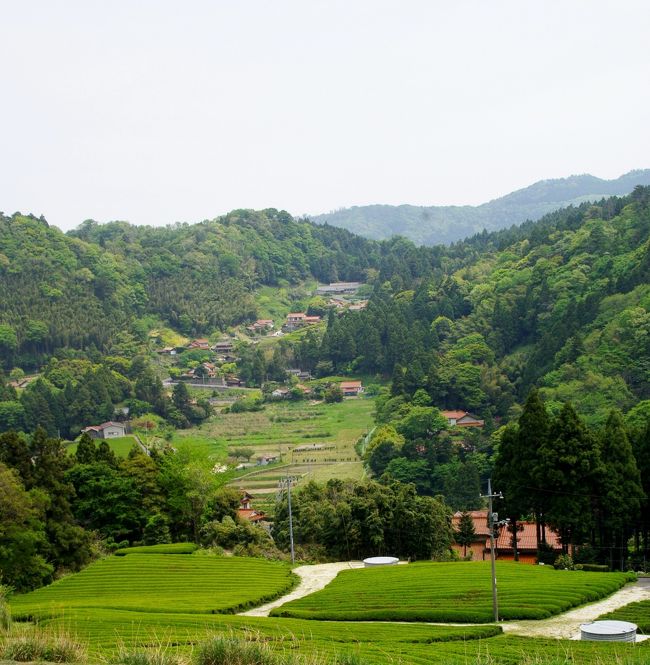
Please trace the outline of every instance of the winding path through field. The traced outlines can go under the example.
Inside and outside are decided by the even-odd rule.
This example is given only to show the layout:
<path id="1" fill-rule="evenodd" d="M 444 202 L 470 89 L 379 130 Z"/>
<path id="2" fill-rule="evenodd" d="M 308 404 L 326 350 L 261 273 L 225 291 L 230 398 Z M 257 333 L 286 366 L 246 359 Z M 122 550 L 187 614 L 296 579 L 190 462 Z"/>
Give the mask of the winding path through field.
<path id="1" fill-rule="evenodd" d="M 302 578 L 298 586 L 288 594 L 274 601 L 240 614 L 247 616 L 268 616 L 272 609 L 292 600 L 300 598 L 322 589 L 334 579 L 340 571 L 350 569 L 363 567 L 363 563 L 359 561 L 352 561 L 299 566 L 292 571 Z"/>
<path id="2" fill-rule="evenodd" d="M 596 620 L 599 616 L 634 602 L 645 600 L 650 600 L 650 585 L 643 582 L 627 586 L 603 600 L 579 607 L 548 619 L 533 621 L 523 621 L 505 622 L 501 624 L 504 632 L 530 637 L 546 637 L 568 639 L 575 638 L 579 633 L 581 624 Z"/>
<path id="3" fill-rule="evenodd" d="M 531 637 L 545 637 L 569 639 L 574 638 L 579 632 L 580 624 L 595 620 L 600 616 L 630 603 L 650 599 L 650 578 L 642 578 L 635 584 L 626 586 L 610 596 L 600 601 L 579 607 L 548 619 L 506 622 L 500 624 L 505 632 L 515 635 Z M 301 579 L 299 585 L 291 592 L 272 602 L 240 614 L 261 617 L 268 616 L 272 609 L 292 600 L 301 598 L 322 589 L 334 579 L 340 571 L 363 567 L 363 563 L 359 561 L 342 562 L 300 566 L 293 570 Z"/>

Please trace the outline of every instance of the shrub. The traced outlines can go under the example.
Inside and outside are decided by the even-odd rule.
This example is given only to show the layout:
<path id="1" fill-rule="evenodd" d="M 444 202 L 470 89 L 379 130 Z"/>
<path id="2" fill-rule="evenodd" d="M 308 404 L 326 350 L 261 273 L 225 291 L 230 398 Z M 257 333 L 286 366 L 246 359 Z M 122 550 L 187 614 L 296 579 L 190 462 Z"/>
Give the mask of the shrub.
<path id="1" fill-rule="evenodd" d="M 84 647 L 69 636 L 63 633 L 53 635 L 46 632 L 37 632 L 30 635 L 24 635 L 7 641 L 2 652 L 2 658 L 19 662 L 46 661 L 57 663 L 63 663 L 83 661 L 86 655 L 86 651 Z"/>
<path id="2" fill-rule="evenodd" d="M 179 661 L 178 657 L 171 655 L 163 644 L 155 648 L 150 648 L 146 650 L 129 650 L 121 646 L 119 651 L 117 657 L 110 661 L 111 665 L 178 665 Z"/>
<path id="3" fill-rule="evenodd" d="M 232 637 L 215 637 L 198 646 L 193 659 L 196 665 L 280 665 L 281 661 L 266 645 L 256 642 L 243 640 Z"/>
<path id="4" fill-rule="evenodd" d="M 10 592 L 10 588 L 0 584 L 0 631 L 7 632 L 11 627 L 12 623 L 10 607 L 6 599 Z"/>
<path id="5" fill-rule="evenodd" d="M 553 565 L 556 570 L 574 570 L 574 564 L 573 560 L 571 556 L 567 554 L 562 554 L 557 557 Z"/>
<path id="6" fill-rule="evenodd" d="M 589 564 L 585 563 L 582 567 L 583 570 L 589 572 L 609 572 L 609 568 L 607 565 L 593 564 Z"/>

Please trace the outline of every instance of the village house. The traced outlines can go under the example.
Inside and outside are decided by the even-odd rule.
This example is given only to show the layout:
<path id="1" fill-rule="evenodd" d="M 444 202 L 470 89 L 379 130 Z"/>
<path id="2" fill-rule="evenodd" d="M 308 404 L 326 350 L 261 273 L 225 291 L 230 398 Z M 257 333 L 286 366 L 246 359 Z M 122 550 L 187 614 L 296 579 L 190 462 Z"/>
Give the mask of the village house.
<path id="1" fill-rule="evenodd" d="M 286 398 L 289 394 L 289 389 L 287 388 L 277 388 L 271 393 L 272 397 L 277 398 Z"/>
<path id="2" fill-rule="evenodd" d="M 339 387 L 344 396 L 351 397 L 355 397 L 363 393 L 364 389 L 361 381 L 344 381 L 339 384 Z"/>
<path id="3" fill-rule="evenodd" d="M 168 355 L 172 356 L 177 354 L 176 348 L 172 347 L 163 347 L 165 348 L 155 350 L 157 351 L 155 352 L 162 355 Z"/>
<path id="4" fill-rule="evenodd" d="M 362 283 L 356 282 L 337 282 L 326 285 L 319 285 L 316 290 L 316 295 L 329 295 L 354 294 L 362 285 Z"/>
<path id="5" fill-rule="evenodd" d="M 214 344 L 212 348 L 213 351 L 219 354 L 228 354 L 232 352 L 234 347 L 232 341 L 228 340 L 222 340 Z"/>
<path id="6" fill-rule="evenodd" d="M 268 465 L 280 461 L 280 455 L 265 455 L 257 458 L 257 466 L 263 466 Z"/>
<path id="7" fill-rule="evenodd" d="M 484 427 L 484 420 L 479 419 L 475 416 L 468 412 L 460 410 L 452 410 L 450 411 L 441 411 L 442 416 L 447 419 L 448 426 L 453 427 Z"/>
<path id="8" fill-rule="evenodd" d="M 266 516 L 265 512 L 260 510 L 255 510 L 252 506 L 253 495 L 249 494 L 248 492 L 244 491 L 240 500 L 240 505 L 237 511 L 237 515 L 239 519 L 244 519 L 254 523 L 264 520 Z"/>
<path id="9" fill-rule="evenodd" d="M 125 423 L 109 421 L 100 425 L 87 427 L 81 430 L 82 433 L 87 433 L 92 439 L 107 439 L 121 437 L 126 435 L 127 428 Z"/>
<path id="10" fill-rule="evenodd" d="M 188 344 L 187 349 L 196 350 L 209 350 L 210 347 L 208 339 L 203 338 L 199 338 L 192 341 Z"/>
<path id="11" fill-rule="evenodd" d="M 474 525 L 475 535 L 471 543 L 465 547 L 454 542 L 452 548 L 462 557 L 471 555 L 472 560 L 488 560 L 490 556 L 490 542 L 487 515 L 487 509 L 477 511 L 468 511 Z M 536 526 L 534 522 L 517 522 L 517 542 L 518 558 L 521 563 L 535 564 L 537 560 L 537 547 Z M 495 540 L 495 558 L 504 561 L 514 561 L 514 550 L 512 544 L 512 532 L 507 528 L 501 528 Z M 546 542 L 558 555 L 562 553 L 562 548 L 557 533 L 547 527 L 546 532 Z M 452 516 L 452 526 L 456 532 L 459 527 L 462 512 L 458 511 Z"/>
<path id="12" fill-rule="evenodd" d="M 259 319 L 245 328 L 251 333 L 255 333 L 268 331 L 274 328 L 274 324 L 273 320 Z"/>
<path id="13" fill-rule="evenodd" d="M 296 376 L 300 380 L 311 380 L 312 376 L 310 372 L 297 368 L 289 368 L 285 370 L 288 375 Z"/>

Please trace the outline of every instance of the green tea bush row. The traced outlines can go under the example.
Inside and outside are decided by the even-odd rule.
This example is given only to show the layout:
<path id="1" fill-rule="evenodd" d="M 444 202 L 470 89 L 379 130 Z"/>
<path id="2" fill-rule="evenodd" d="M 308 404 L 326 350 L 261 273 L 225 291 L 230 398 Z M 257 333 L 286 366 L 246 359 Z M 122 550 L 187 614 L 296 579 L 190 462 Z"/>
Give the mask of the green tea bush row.
<path id="1" fill-rule="evenodd" d="M 193 543 L 174 543 L 172 544 L 160 544 L 148 546 L 141 546 L 124 548 L 118 549 L 113 553 L 117 556 L 124 556 L 128 554 L 193 554 L 199 547 Z"/>
<path id="2" fill-rule="evenodd" d="M 610 619 L 628 621 L 637 624 L 641 633 L 650 634 L 650 600 L 634 602 L 598 618 L 602 619 Z"/>
<path id="3" fill-rule="evenodd" d="M 298 580 L 287 563 L 249 558 L 230 557 L 226 558 L 159 554 L 140 554 L 112 557 L 95 562 L 79 573 L 65 577 L 46 587 L 13 599 L 12 608 L 16 616 L 31 616 L 36 612 L 43 612 L 52 607 L 99 607 L 147 612 L 179 612 L 192 613 L 237 612 L 270 601 L 289 591 Z"/>

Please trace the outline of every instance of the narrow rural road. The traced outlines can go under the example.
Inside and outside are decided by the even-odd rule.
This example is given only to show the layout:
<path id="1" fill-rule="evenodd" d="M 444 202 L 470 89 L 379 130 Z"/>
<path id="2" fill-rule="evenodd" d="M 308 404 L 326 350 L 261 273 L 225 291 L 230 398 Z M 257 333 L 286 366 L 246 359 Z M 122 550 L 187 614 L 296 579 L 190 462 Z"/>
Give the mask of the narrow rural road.
<path id="1" fill-rule="evenodd" d="M 642 578 L 635 584 L 631 584 L 600 601 L 579 607 L 548 619 L 505 622 L 501 623 L 504 632 L 516 635 L 530 637 L 545 637 L 563 639 L 571 639 L 579 635 L 580 625 L 595 620 L 600 616 L 633 602 L 650 599 L 650 578 Z M 240 613 L 240 615 L 262 617 L 268 616 L 272 609 L 292 600 L 301 598 L 322 589 L 333 580 L 340 571 L 364 567 L 361 561 L 349 561 L 332 563 L 300 566 L 292 571 L 301 577 L 301 582 L 293 591 L 265 605 Z"/>
<path id="2" fill-rule="evenodd" d="M 501 624 L 504 632 L 527 637 L 544 637 L 568 639 L 575 638 L 579 633 L 581 624 L 596 620 L 600 616 L 630 603 L 645 600 L 650 600 L 650 586 L 644 583 L 639 583 L 627 586 L 603 600 L 576 608 L 551 618 L 537 621 L 523 621 L 505 622 Z"/>
<path id="3" fill-rule="evenodd" d="M 323 588 L 333 580 L 340 571 L 350 569 L 363 567 L 363 563 L 359 561 L 351 561 L 311 565 L 306 565 L 298 567 L 293 570 L 301 579 L 299 585 L 287 595 L 260 607 L 239 614 L 246 616 L 254 616 L 261 617 L 268 616 L 272 609 L 292 600 L 304 597 Z"/>

